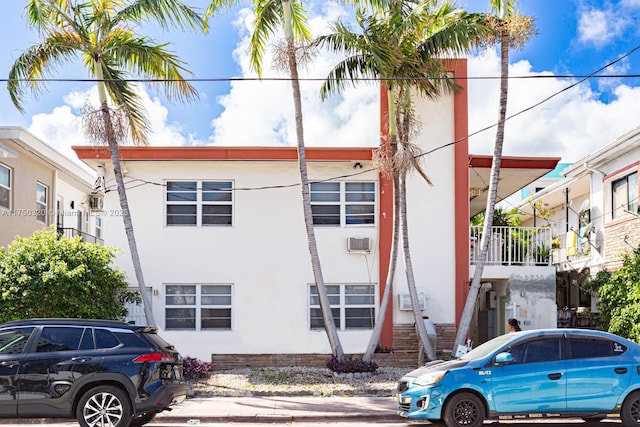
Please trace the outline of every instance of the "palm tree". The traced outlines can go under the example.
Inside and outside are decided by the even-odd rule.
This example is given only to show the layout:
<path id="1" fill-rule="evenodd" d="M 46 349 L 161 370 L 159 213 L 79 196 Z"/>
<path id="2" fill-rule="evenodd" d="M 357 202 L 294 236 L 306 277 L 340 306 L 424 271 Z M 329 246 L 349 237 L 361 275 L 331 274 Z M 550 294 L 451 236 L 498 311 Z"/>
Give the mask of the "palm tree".
<path id="1" fill-rule="evenodd" d="M 305 149 L 302 106 L 298 72 L 299 57 L 305 55 L 304 49 L 300 47 L 300 43 L 307 43 L 312 39 L 301 0 L 254 0 L 255 28 L 250 41 L 250 52 L 251 64 L 260 77 L 262 73 L 262 59 L 266 49 L 268 39 L 280 29 L 284 32 L 285 44 L 276 55 L 290 74 L 294 107 L 298 161 L 303 209 L 308 248 L 311 260 L 311 265 L 325 329 L 333 355 L 341 362 L 344 358 L 344 352 L 337 331 L 325 285 L 316 242 L 310 199 L 310 192 Z M 223 8 L 235 4 L 238 0 L 212 0 L 205 14 L 206 18 Z M 384 5 L 384 0 L 364 0 L 363 3 L 379 6 Z"/>
<path id="2" fill-rule="evenodd" d="M 443 57 L 468 52 L 476 46 L 489 30 L 484 24 L 484 15 L 469 14 L 447 3 L 440 5 L 435 1 L 396 0 L 385 9 L 368 14 L 358 13 L 356 18 L 361 30 L 353 32 L 343 23 L 335 23 L 332 34 L 319 37 L 315 43 L 347 56 L 331 70 L 321 89 L 323 99 L 333 92 L 340 92 L 347 83 L 355 84 L 358 79 L 380 79 L 387 90 L 387 100 L 389 108 L 389 143 L 379 149 L 379 157 L 383 172 L 393 176 L 395 206 L 394 211 L 394 226 L 391 256 L 385 290 L 372 334 L 363 359 L 369 361 L 378 343 L 393 283 L 393 276 L 397 262 L 398 230 L 402 229 L 405 270 L 419 341 L 431 360 L 435 359 L 435 351 L 432 347 L 422 320 L 411 260 L 406 209 L 406 176 L 412 171 L 416 171 L 430 184 L 430 180 L 419 164 L 420 152 L 410 141 L 414 134 L 416 121 L 413 114 L 412 93 L 432 99 L 456 89 L 455 80 L 448 75 Z"/>
<path id="3" fill-rule="evenodd" d="M 516 0 L 490 0 L 492 10 L 497 14 L 498 19 L 493 22 L 498 30 L 501 55 L 501 72 L 499 106 L 498 118 L 492 165 L 490 175 L 487 201 L 484 218 L 480 248 L 472 281 L 467 297 L 454 343 L 453 350 L 454 354 L 467 338 L 479 291 L 484 267 L 488 253 L 498 187 L 501 161 L 503 148 L 505 123 L 507 106 L 508 84 L 509 46 L 519 48 L 535 33 L 532 18 L 520 16 L 515 13 Z"/>
<path id="4" fill-rule="evenodd" d="M 58 66 L 80 56 L 88 72 L 97 82 L 100 107 L 85 116 L 85 126 L 88 136 L 98 143 L 107 145 L 110 152 L 125 229 L 136 277 L 143 301 L 146 320 L 149 325 L 156 325 L 148 297 L 134 233 L 119 157 L 119 145 L 126 143 L 129 136 L 134 144 L 146 144 L 150 125 L 140 98 L 133 84 L 125 79 L 131 76 L 162 80 L 168 97 L 183 102 L 197 99 L 197 92 L 184 78 L 182 73 L 187 71 L 179 58 L 151 39 L 137 34 L 134 27 L 145 21 L 155 21 L 165 28 L 170 27 L 204 29 L 204 22 L 194 10 L 177 0 L 29 0 L 25 8 L 28 24 L 42 35 L 41 42 L 25 50 L 15 61 L 10 71 L 7 87 L 15 107 L 24 112 L 23 97 L 27 88 L 37 93 L 42 82 L 38 79 L 52 71 Z"/>
<path id="5" fill-rule="evenodd" d="M 299 0 L 254 0 L 255 28 L 250 41 L 250 58 L 252 66 L 261 77 L 262 73 L 262 59 L 265 52 L 269 37 L 280 28 L 284 31 L 285 45 L 277 54 L 279 60 L 285 62 L 290 76 L 293 96 L 299 172 L 300 176 L 303 211 L 308 245 L 311 261 L 311 265 L 325 329 L 333 355 L 340 361 L 344 359 L 344 352 L 338 335 L 329 300 L 322 272 L 313 224 L 313 219 L 310 200 L 310 192 L 305 149 L 301 94 L 299 83 L 298 68 L 298 50 L 297 42 L 308 42 L 312 38 L 302 4 Z M 213 0 L 205 13 L 205 17 L 209 17 L 222 8 L 229 6 L 236 0 Z"/>

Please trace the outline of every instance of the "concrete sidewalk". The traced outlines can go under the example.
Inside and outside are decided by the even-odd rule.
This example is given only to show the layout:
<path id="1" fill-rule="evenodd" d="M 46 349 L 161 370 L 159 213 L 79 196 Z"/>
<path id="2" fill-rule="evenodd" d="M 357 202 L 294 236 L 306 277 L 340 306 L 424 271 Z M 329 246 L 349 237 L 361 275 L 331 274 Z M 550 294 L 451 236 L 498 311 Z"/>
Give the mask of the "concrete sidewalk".
<path id="1" fill-rule="evenodd" d="M 302 397 L 262 396 L 260 397 L 218 397 L 189 399 L 171 411 L 166 411 L 157 415 L 153 422 L 154 424 L 187 423 L 193 419 L 192 423 L 249 422 L 269 423 L 286 422 L 316 422 L 333 420 L 352 421 L 372 420 L 381 421 L 399 421 L 403 420 L 396 414 L 397 404 L 393 397 Z"/>

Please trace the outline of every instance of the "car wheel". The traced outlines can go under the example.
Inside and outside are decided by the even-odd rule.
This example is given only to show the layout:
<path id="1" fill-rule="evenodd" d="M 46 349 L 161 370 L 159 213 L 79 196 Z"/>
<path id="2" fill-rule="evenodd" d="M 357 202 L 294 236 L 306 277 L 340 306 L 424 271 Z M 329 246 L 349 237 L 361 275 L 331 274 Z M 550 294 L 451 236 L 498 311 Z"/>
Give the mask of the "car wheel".
<path id="1" fill-rule="evenodd" d="M 620 415 L 622 420 L 622 424 L 626 427 L 636 427 L 640 426 L 640 391 L 635 391 L 628 396 L 624 401 L 622 407 Z"/>
<path id="2" fill-rule="evenodd" d="M 147 424 L 153 420 L 157 414 L 158 413 L 147 413 L 139 417 L 135 418 L 134 418 L 130 424 L 130 427 L 139 427 Z"/>
<path id="3" fill-rule="evenodd" d="M 472 393 L 466 392 L 462 392 L 453 396 L 446 404 L 443 414 L 443 419 L 448 427 L 458 427 L 462 426 L 469 427 L 477 427 L 482 426 L 485 416 L 485 408 L 483 403 L 479 397 Z"/>
<path id="4" fill-rule="evenodd" d="M 95 387 L 86 392 L 79 401 L 76 412 L 76 417 L 81 427 L 92 427 L 96 426 L 105 427 L 129 427 L 132 420 L 132 412 L 130 403 L 127 395 L 119 388 L 112 386 L 105 385 Z"/>

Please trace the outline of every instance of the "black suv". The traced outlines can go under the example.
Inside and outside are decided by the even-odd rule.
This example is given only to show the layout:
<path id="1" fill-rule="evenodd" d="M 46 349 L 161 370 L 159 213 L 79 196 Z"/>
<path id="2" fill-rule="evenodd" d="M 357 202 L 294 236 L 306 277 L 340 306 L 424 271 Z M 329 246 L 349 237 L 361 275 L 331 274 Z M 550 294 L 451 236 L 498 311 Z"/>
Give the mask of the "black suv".
<path id="1" fill-rule="evenodd" d="M 140 426 L 151 421 L 156 414 L 186 399 L 186 387 L 182 381 L 182 359 L 179 353 L 159 336 L 156 328 L 133 325 L 119 321 L 74 319 L 31 319 L 0 324 L 0 418 L 76 418 L 82 427 L 117 427 Z"/>

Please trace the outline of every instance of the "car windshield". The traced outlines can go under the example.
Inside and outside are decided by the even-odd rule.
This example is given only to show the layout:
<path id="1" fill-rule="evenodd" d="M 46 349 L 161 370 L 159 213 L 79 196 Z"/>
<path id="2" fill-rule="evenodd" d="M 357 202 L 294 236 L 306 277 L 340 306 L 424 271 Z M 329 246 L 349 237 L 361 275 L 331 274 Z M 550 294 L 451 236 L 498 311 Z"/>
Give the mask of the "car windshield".
<path id="1" fill-rule="evenodd" d="M 515 337 L 511 334 L 504 334 L 506 335 L 501 335 L 491 340 L 484 343 L 465 354 L 460 357 L 461 360 L 473 360 L 485 357 L 486 356 L 502 346 Z"/>

